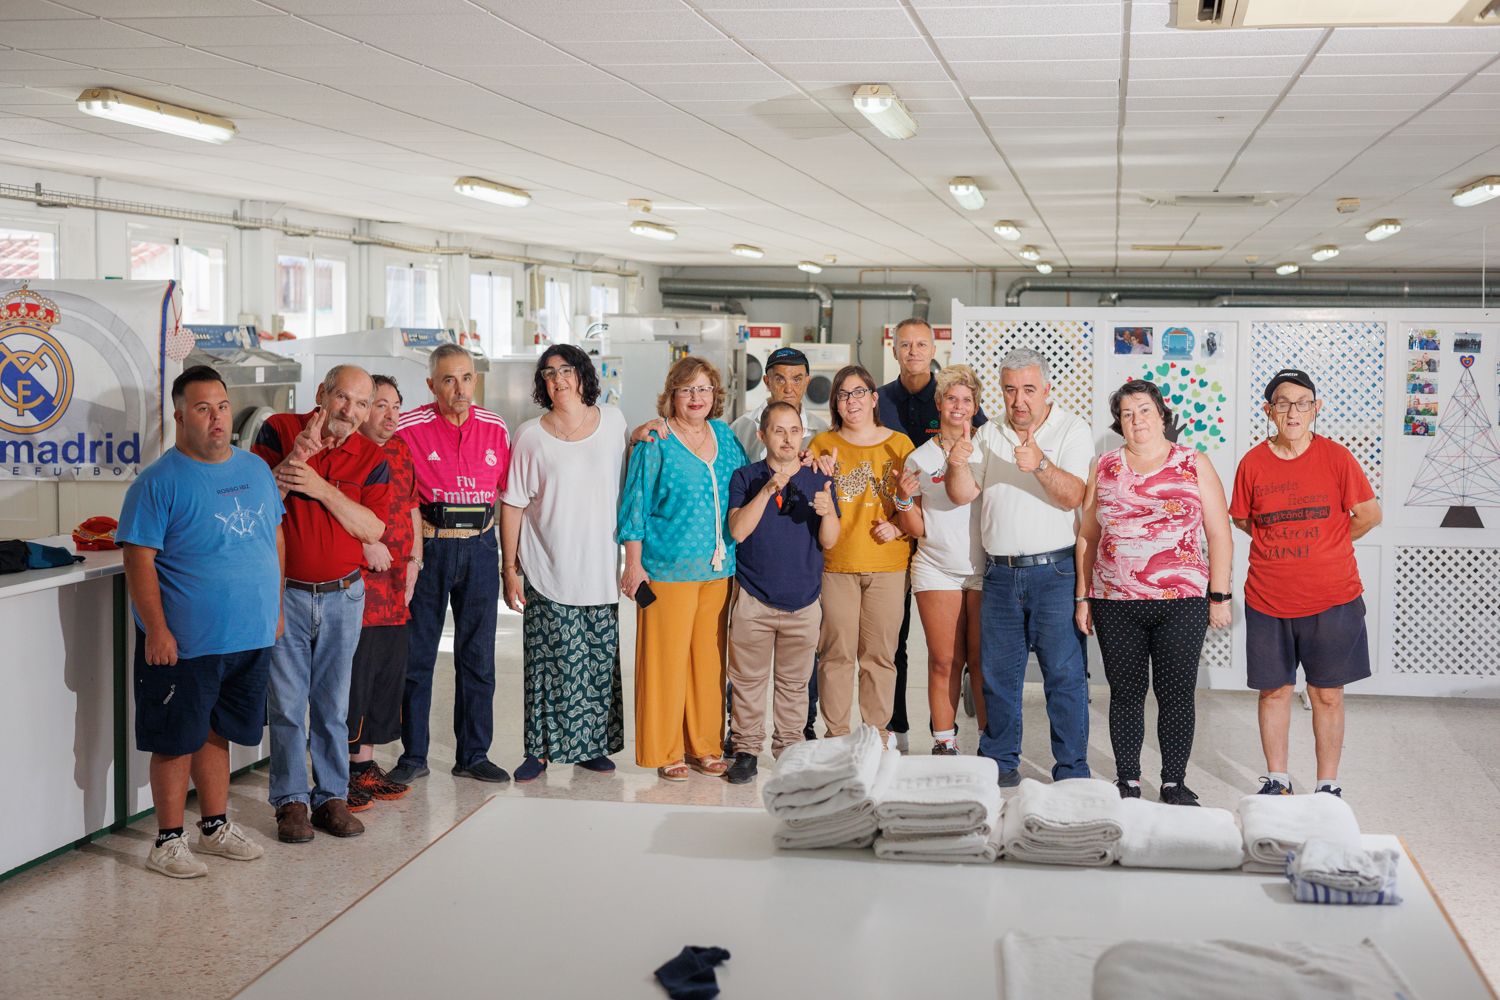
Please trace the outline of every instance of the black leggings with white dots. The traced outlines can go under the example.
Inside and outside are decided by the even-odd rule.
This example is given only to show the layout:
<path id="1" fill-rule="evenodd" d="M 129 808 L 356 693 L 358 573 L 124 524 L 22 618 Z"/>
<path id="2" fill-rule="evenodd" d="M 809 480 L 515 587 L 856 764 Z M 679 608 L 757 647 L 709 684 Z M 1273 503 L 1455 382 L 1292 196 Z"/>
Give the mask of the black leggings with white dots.
<path id="1" fill-rule="evenodd" d="M 1148 687 L 1154 689 L 1158 706 L 1158 736 L 1162 760 L 1162 783 L 1183 783 L 1193 741 L 1195 724 L 1195 691 L 1201 651 L 1208 624 L 1208 605 L 1205 597 L 1154 600 L 1094 600 L 1090 604 L 1110 692 L 1109 729 L 1120 780 L 1140 780 L 1140 753 L 1144 737 L 1144 705 Z"/>

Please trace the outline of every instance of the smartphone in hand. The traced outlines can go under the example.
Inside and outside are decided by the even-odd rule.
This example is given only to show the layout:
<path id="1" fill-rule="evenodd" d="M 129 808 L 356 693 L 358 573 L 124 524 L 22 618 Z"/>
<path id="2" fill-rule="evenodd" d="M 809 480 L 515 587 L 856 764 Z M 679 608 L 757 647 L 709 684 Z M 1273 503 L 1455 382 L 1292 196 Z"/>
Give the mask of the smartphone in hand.
<path id="1" fill-rule="evenodd" d="M 640 609 L 645 609 L 656 600 L 656 596 L 650 587 L 648 582 L 644 581 L 639 584 L 634 596 L 634 600 Z"/>

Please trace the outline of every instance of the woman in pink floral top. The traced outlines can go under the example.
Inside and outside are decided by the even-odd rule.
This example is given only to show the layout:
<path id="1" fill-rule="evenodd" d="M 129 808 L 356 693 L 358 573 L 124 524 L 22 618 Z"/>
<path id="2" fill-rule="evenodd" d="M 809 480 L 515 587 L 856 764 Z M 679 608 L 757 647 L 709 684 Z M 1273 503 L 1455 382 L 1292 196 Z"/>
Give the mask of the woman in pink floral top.
<path id="1" fill-rule="evenodd" d="M 1140 797 L 1140 752 L 1144 737 L 1144 703 L 1148 687 L 1155 689 L 1158 706 L 1158 736 L 1162 754 L 1161 801 L 1171 804 L 1199 805 L 1184 779 L 1195 727 L 1195 689 L 1202 644 L 1208 627 L 1225 628 L 1230 624 L 1231 529 L 1222 485 L 1208 457 L 1166 438 L 1171 413 L 1154 383 L 1132 379 L 1111 396 L 1112 430 L 1124 437 L 1124 445 L 1099 457 L 1087 485 L 1077 550 L 1077 593 L 1076 625 L 1087 634 L 1096 629 L 1110 692 L 1109 724 L 1121 797 Z"/>

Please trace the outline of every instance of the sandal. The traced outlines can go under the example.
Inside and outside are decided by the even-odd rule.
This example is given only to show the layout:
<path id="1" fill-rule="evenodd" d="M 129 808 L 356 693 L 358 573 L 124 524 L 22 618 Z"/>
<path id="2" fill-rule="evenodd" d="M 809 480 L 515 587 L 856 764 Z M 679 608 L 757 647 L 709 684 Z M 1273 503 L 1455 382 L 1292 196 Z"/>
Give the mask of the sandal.
<path id="1" fill-rule="evenodd" d="M 658 775 L 662 780 L 676 782 L 686 781 L 688 776 L 688 765 L 680 761 L 675 763 L 656 768 Z"/>
<path id="2" fill-rule="evenodd" d="M 716 777 L 723 776 L 729 769 L 730 765 L 723 757 L 711 755 L 699 758 L 689 756 L 685 758 L 688 766 L 702 774 Z"/>

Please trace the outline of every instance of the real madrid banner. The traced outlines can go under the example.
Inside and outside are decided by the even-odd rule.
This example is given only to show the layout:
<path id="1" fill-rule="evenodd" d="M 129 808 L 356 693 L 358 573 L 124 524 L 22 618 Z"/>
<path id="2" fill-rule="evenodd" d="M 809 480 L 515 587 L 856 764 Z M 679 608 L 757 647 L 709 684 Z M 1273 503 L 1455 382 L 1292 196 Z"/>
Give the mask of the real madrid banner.
<path id="1" fill-rule="evenodd" d="M 115 281 L 0 281 L 0 479 L 122 481 L 131 479 L 163 449 L 164 430 L 170 427 L 168 391 L 193 340 L 179 327 L 179 292 L 173 282 Z"/>

